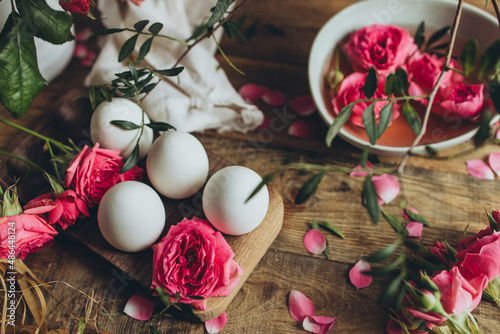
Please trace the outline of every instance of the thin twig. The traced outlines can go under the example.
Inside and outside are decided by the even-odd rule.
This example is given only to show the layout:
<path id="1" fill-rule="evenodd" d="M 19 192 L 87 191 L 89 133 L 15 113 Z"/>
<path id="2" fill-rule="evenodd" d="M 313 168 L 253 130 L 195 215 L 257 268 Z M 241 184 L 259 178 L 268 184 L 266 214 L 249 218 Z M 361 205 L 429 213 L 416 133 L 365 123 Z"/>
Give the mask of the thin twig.
<path id="1" fill-rule="evenodd" d="M 500 27 L 500 7 L 498 1 L 499 0 L 492 0 L 492 2 L 497 18 L 499 22 L 499 29 Z"/>
<path id="2" fill-rule="evenodd" d="M 203 35 L 197 39 L 196 38 L 195 42 L 189 45 L 182 55 L 181 55 L 173 66 L 173 67 L 177 67 L 183 59 L 189 52 L 193 47 L 203 40 L 211 35 L 226 22 L 239 10 L 248 2 L 251 0 L 243 0 L 240 4 L 235 7 L 220 23 L 212 29 L 210 29 Z"/>
<path id="3" fill-rule="evenodd" d="M 428 100 L 421 132 L 419 134 L 413 142 L 404 156 L 401 161 L 399 165 L 397 170 L 399 174 L 402 174 L 409 158 L 412 154 L 411 152 L 415 146 L 417 146 L 425 134 L 427 129 L 427 126 L 433 103 L 435 97 L 449 65 L 451 59 L 454 46 L 457 34 L 460 19 L 462 11 L 463 0 L 459 0 L 455 17 L 452 29 L 450 43 L 448 47 L 444 64 L 443 69 L 437 81 L 428 97 Z"/>

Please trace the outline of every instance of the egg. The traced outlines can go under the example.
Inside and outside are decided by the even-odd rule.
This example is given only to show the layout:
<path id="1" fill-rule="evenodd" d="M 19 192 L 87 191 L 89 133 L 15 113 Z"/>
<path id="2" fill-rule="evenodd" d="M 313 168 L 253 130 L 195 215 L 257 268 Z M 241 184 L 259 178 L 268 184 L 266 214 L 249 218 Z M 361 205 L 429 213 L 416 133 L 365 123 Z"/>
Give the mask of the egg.
<path id="1" fill-rule="evenodd" d="M 162 200 L 158 194 L 149 186 L 143 183 L 135 181 L 126 181 L 117 184 L 110 188 L 104 195 L 99 205 L 97 217 L 99 228 L 103 236 L 113 247 L 126 252 L 138 252 L 148 248 L 159 238 L 164 228 L 166 216 Z"/>
<path id="2" fill-rule="evenodd" d="M 230 166 L 222 169 L 215 173 L 209 180 L 206 185 L 203 193 L 202 202 L 204 212 L 208 220 L 214 227 L 223 233 L 231 235 L 240 235 L 248 233 L 258 227 L 266 216 L 269 204 L 269 194 L 267 186 L 263 186 L 256 195 L 247 202 L 247 199 L 261 181 L 263 180 L 257 173 L 248 168 L 240 166 Z"/>
<path id="3" fill-rule="evenodd" d="M 98 141 L 102 148 L 120 150 L 120 155 L 124 158 L 128 158 L 135 146 L 139 137 L 140 129 L 126 130 L 109 122 L 115 120 L 125 120 L 141 126 L 143 113 L 140 107 L 135 103 L 129 100 L 122 98 L 115 98 L 110 101 L 104 101 L 97 107 L 92 116 L 90 124 L 90 132 L 91 138 L 94 144 Z M 153 130 L 145 125 L 139 144 L 139 160 L 145 157 L 153 141 Z M 144 124 L 150 123 L 148 116 L 144 113 Z"/>
<path id="4" fill-rule="evenodd" d="M 186 132 L 174 131 L 168 131 L 155 140 L 149 151 L 146 161 L 146 167 L 148 176 L 151 183 L 158 192 L 167 197 L 174 199 L 181 199 L 189 197 L 196 193 L 204 184 L 208 176 L 209 164 L 207 154 L 202 144 L 192 135 Z"/>

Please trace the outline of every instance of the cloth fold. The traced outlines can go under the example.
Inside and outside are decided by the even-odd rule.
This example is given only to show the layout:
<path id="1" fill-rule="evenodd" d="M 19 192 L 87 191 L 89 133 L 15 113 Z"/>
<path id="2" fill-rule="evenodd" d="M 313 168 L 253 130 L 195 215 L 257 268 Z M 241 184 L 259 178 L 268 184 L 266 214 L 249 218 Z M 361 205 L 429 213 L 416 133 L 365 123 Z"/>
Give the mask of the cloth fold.
<path id="1" fill-rule="evenodd" d="M 263 120 L 263 114 L 258 108 L 245 102 L 232 86 L 214 56 L 217 47 L 213 39 L 206 39 L 191 49 L 181 63 L 185 68 L 178 78 L 164 78 L 144 100 L 143 106 L 150 119 L 155 122 L 160 121 L 169 123 L 179 130 L 188 132 L 215 129 L 219 131 L 233 131 L 246 132 L 259 126 Z M 198 25 L 209 17 L 211 9 L 217 1 L 171 0 L 145 0 L 140 6 L 116 0 L 100 0 L 97 5 L 106 28 L 130 28 L 138 21 L 148 19 L 150 23 L 161 22 L 164 26 L 160 33 L 182 40 L 187 39 Z M 96 83 L 106 83 L 116 78 L 114 74 L 128 70 L 126 64 L 117 61 L 120 48 L 127 39 L 134 35 L 131 31 L 104 36 L 101 51 L 91 71 L 85 80 L 87 86 Z M 187 47 L 176 41 L 156 36 L 151 49 L 143 63 L 156 69 L 164 69 L 171 68 Z M 136 56 L 141 45 L 150 36 L 140 35 L 134 51 Z M 218 30 L 216 38 L 220 39 L 222 31 Z"/>

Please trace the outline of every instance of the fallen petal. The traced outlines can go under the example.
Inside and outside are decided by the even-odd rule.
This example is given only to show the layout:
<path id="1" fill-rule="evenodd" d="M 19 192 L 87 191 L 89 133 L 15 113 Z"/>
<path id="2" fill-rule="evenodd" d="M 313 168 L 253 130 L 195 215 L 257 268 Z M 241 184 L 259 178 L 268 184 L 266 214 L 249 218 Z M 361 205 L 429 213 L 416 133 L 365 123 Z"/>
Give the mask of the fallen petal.
<path id="1" fill-rule="evenodd" d="M 223 329 L 227 322 L 227 316 L 226 312 L 223 312 L 220 316 L 214 319 L 206 321 L 205 323 L 205 327 L 208 333 L 210 334 L 214 334 L 218 333 Z"/>
<path id="2" fill-rule="evenodd" d="M 349 272 L 349 276 L 351 283 L 355 286 L 357 290 L 363 288 L 367 287 L 371 284 L 373 277 L 370 275 L 366 275 L 362 273 L 371 269 L 370 264 L 366 261 L 360 259 L 353 267 Z"/>
<path id="3" fill-rule="evenodd" d="M 379 175 L 371 177 L 375 187 L 375 190 L 378 196 L 384 203 L 388 203 L 392 201 L 392 200 L 396 198 L 400 190 L 399 184 L 397 178 L 391 175 L 387 174 Z"/>
<path id="4" fill-rule="evenodd" d="M 411 221 L 411 219 L 406 213 L 404 209 L 403 208 L 402 215 L 405 220 Z M 413 212 L 418 214 L 418 211 L 415 209 L 411 207 L 408 207 L 408 211 L 409 210 Z"/>
<path id="5" fill-rule="evenodd" d="M 313 122 L 306 120 L 300 120 L 291 124 L 288 129 L 288 134 L 291 136 L 303 138 L 308 138 L 314 135 L 315 125 Z"/>
<path id="6" fill-rule="evenodd" d="M 326 239 L 324 235 L 321 231 L 313 229 L 310 229 L 306 234 L 303 239 L 304 245 L 307 250 L 313 254 L 317 255 L 322 253 L 325 250 L 326 246 Z"/>
<path id="7" fill-rule="evenodd" d="M 137 320 L 145 321 L 150 319 L 155 305 L 155 302 L 139 295 L 133 295 L 128 301 L 124 309 L 124 313 Z"/>
<path id="8" fill-rule="evenodd" d="M 267 104 L 271 106 L 280 106 L 284 104 L 286 99 L 284 94 L 280 91 L 271 91 L 264 93 L 262 96 L 262 100 Z"/>
<path id="9" fill-rule="evenodd" d="M 240 87 L 239 92 L 240 96 L 246 101 L 252 103 L 259 99 L 266 93 L 269 91 L 267 87 L 257 85 L 249 83 L 244 85 Z"/>
<path id="10" fill-rule="evenodd" d="M 356 165 L 353 169 L 351 173 L 348 175 L 351 177 L 364 177 L 368 175 L 369 173 L 370 172 L 363 170 L 366 169 L 373 169 L 373 166 L 371 162 L 367 161 L 366 164 L 366 168 L 364 168 L 360 165 Z"/>
<path id="11" fill-rule="evenodd" d="M 302 293 L 296 290 L 291 290 L 289 294 L 288 302 L 290 315 L 297 321 L 303 321 L 306 317 L 314 315 L 315 310 L 315 306 L 313 302 Z"/>
<path id="12" fill-rule="evenodd" d="M 417 238 L 422 236 L 423 228 L 423 224 L 419 222 L 408 222 L 405 228 L 409 232 L 408 236 Z"/>
<path id="13" fill-rule="evenodd" d="M 305 96 L 300 96 L 290 101 L 290 105 L 291 109 L 299 115 L 303 116 L 307 116 L 310 115 L 316 111 L 316 107 L 312 97 L 311 95 L 303 95 Z"/>
<path id="14" fill-rule="evenodd" d="M 497 129 L 496 135 L 495 137 L 497 137 L 495 138 L 500 140 L 500 129 L 498 131 Z"/>
<path id="15" fill-rule="evenodd" d="M 270 118 L 266 116 L 265 115 L 262 122 L 256 129 L 258 130 L 269 129 L 271 125 L 270 122 Z"/>
<path id="16" fill-rule="evenodd" d="M 86 42 L 90 37 L 90 33 L 91 35 L 92 31 L 90 28 L 86 28 L 80 31 L 75 34 L 75 38 L 77 42 Z"/>
<path id="17" fill-rule="evenodd" d="M 335 323 L 337 318 L 322 316 L 309 316 L 304 319 L 303 324 L 303 328 L 307 331 L 318 334 L 323 334 L 328 333 Z"/>
<path id="18" fill-rule="evenodd" d="M 73 54 L 76 58 L 83 59 L 86 57 L 89 51 L 86 45 L 81 44 L 77 44 L 75 47 Z"/>
<path id="19" fill-rule="evenodd" d="M 467 161 L 467 169 L 469 174 L 474 177 L 481 179 L 486 179 L 493 180 L 494 178 L 494 174 L 487 164 L 480 160 L 476 159 L 475 160 L 471 160 Z"/>
<path id="20" fill-rule="evenodd" d="M 500 152 L 494 152 L 496 153 L 492 153 L 489 155 L 488 162 L 492 170 L 500 177 Z"/>

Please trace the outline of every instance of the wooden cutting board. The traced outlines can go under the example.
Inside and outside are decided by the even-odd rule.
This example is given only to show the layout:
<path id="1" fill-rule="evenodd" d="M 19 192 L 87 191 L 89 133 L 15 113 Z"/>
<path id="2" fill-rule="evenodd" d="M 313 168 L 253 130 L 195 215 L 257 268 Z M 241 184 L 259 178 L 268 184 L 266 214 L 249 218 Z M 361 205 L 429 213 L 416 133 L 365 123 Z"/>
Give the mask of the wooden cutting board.
<path id="1" fill-rule="evenodd" d="M 203 321 L 209 320 L 217 317 L 224 312 L 239 290 L 275 239 L 280 231 L 283 223 L 284 207 L 282 199 L 278 191 L 272 187 L 268 185 L 270 201 L 268 212 L 262 223 L 254 231 L 242 236 L 233 236 L 223 235 L 235 253 L 235 260 L 244 270 L 240 283 L 236 286 L 230 295 L 226 297 L 214 297 L 207 299 L 207 311 L 195 311 L 196 315 Z M 82 243 L 86 247 L 138 282 L 146 289 L 150 289 L 152 278 L 152 250 L 148 249 L 138 253 L 126 253 L 118 250 L 107 243 L 100 233 L 97 222 L 95 213 L 89 220 L 80 220 L 64 232 L 75 240 Z M 170 226 L 179 222 L 185 217 L 190 218 L 194 216 L 205 219 L 202 208 L 202 190 L 191 197 L 183 200 L 174 200 L 163 198 L 166 212 L 166 224 L 162 237 L 166 234 Z M 228 161 L 208 151 L 210 168 L 209 177 L 222 168 L 231 165 Z"/>

